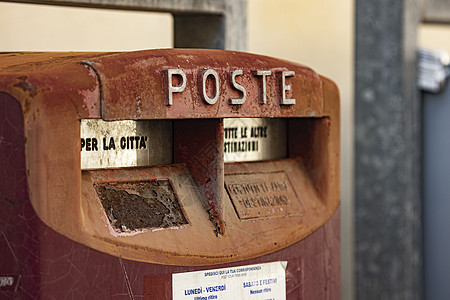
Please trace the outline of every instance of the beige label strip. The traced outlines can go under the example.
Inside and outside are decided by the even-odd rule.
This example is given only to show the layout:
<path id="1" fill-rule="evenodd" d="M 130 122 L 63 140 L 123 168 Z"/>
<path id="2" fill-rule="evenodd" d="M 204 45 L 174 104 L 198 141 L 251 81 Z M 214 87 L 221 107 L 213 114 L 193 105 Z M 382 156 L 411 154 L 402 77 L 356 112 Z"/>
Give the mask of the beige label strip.
<path id="1" fill-rule="evenodd" d="M 81 170 L 96 169 L 103 169 L 129 167 L 159 165 L 163 165 L 172 163 L 173 143 L 173 137 L 172 122 L 165 120 L 137 121 L 130 120 L 120 121 L 104 121 L 100 119 L 82 119 L 80 124 L 81 150 Z"/>
<path id="2" fill-rule="evenodd" d="M 224 118 L 224 162 L 238 162 L 255 161 L 275 159 L 285 158 L 287 154 L 287 133 L 286 124 L 287 120 L 283 119 L 253 118 Z"/>

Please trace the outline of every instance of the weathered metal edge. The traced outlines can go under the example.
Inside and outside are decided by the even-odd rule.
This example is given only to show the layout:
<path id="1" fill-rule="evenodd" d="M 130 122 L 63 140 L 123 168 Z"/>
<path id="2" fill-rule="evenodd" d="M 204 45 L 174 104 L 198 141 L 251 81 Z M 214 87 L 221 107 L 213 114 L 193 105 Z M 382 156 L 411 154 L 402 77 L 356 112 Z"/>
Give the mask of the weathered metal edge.
<path id="1" fill-rule="evenodd" d="M 223 0 L 209 0 L 205 1 L 185 0 L 181 1 L 173 0 L 123 0 L 119 1 L 111 0 L 55 0 L 2 0 L 2 2 L 6 2 L 32 4 L 37 4 L 65 6 L 93 8 L 112 9 L 126 10 L 143 11 L 165 12 L 174 13 L 186 13 L 209 14 L 224 14 L 225 10 L 225 5 Z"/>

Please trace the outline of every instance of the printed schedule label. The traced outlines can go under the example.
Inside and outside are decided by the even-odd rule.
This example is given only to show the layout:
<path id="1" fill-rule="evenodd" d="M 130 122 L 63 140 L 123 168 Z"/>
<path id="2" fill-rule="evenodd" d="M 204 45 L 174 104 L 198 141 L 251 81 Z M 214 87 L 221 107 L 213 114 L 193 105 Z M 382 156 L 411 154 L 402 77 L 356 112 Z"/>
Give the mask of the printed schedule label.
<path id="1" fill-rule="evenodd" d="M 229 299 L 258 300 L 256 299 L 266 300 L 270 299 L 277 300 L 286 300 L 286 273 L 287 261 L 279 261 L 268 263 L 219 269 L 192 272 L 172 274 L 172 286 L 173 300 L 192 300 Z"/>

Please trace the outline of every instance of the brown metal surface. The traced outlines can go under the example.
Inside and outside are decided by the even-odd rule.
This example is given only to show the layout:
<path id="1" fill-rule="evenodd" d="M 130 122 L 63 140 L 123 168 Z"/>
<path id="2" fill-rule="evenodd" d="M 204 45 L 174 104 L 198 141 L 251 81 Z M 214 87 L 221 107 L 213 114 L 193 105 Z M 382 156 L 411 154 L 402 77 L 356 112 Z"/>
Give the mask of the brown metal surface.
<path id="1" fill-rule="evenodd" d="M 241 220 L 272 217 L 279 217 L 297 215 L 301 215 L 303 211 L 301 204 L 287 175 L 285 172 L 269 172 L 265 173 L 226 174 L 225 178 L 225 186 L 229 196 L 238 215 Z"/>
<path id="2" fill-rule="evenodd" d="M 0 92 L 0 133 L 3 138 L 0 142 L 0 163 L 4 167 L 0 169 L 0 198 L 2 205 L 0 212 L 0 251 L 1 255 L 0 264 L 1 276 L 6 275 L 14 278 L 16 286 L 12 289 L 0 289 L 0 299 L 63 299 L 67 298 L 84 299 L 172 299 L 172 273 L 178 273 L 209 269 L 214 267 L 172 266 L 140 262 L 106 254 L 76 242 L 56 232 L 42 222 L 31 205 L 26 188 L 25 143 L 24 127 L 20 105 L 9 95 Z M 340 214 L 338 209 L 331 218 L 317 230 L 304 239 L 284 249 L 249 260 L 216 266 L 213 268 L 238 266 L 284 260 L 288 262 L 286 273 L 286 299 L 340 299 L 340 261 L 339 232 Z M 103 179 L 111 180 L 123 171 L 117 170 L 115 175 L 111 173 Z"/>
<path id="3" fill-rule="evenodd" d="M 319 299 L 336 300 L 341 299 L 340 262 L 340 210 L 337 210 L 330 220 L 319 229 L 306 238 L 282 250 L 263 256 L 243 262 L 229 264 L 218 266 L 214 268 L 245 265 L 277 261 L 283 260 L 287 260 L 286 279 L 286 300 L 310 299 L 314 300 Z M 172 299 L 172 273 L 177 272 L 185 272 L 209 269 L 204 267 L 200 268 L 196 267 L 192 268 L 175 269 L 171 266 L 169 271 L 167 268 L 158 275 L 149 274 L 144 277 L 143 287 L 144 291 L 144 299 L 148 300 L 159 299 Z"/>
<path id="4" fill-rule="evenodd" d="M 153 180 L 149 181 L 118 182 L 100 183 L 95 183 L 94 186 L 101 202 L 104 208 L 110 224 L 119 232 L 131 232 L 144 229 L 153 229 L 173 227 L 177 227 L 188 224 L 179 205 L 178 199 L 169 180 Z"/>
<path id="5" fill-rule="evenodd" d="M 175 165 L 160 167 L 112 170 L 83 171 L 83 176 L 81 207 L 83 224 L 77 240 L 104 252 L 130 259 L 179 265 L 212 265 L 248 259 L 282 249 L 307 236 L 324 224 L 336 208 L 331 209 L 323 204 L 305 170 L 297 160 L 288 159 L 276 161 L 227 164 L 225 168 L 225 174 L 245 173 L 260 174 L 269 169 L 276 172 L 284 172 L 291 182 L 296 182 L 293 192 L 299 196 L 304 213 L 267 218 L 240 219 L 237 214 L 230 199 L 226 195 L 223 210 L 223 219 L 227 224 L 223 235 L 218 234 L 214 225 L 211 221 L 211 212 L 205 209 L 206 197 L 202 186 L 195 179 L 184 165 Z M 136 182 L 152 181 L 156 178 L 170 180 L 175 193 L 179 196 L 180 206 L 189 223 L 188 225 L 173 227 L 162 230 L 144 230 L 137 234 L 118 233 L 108 225 L 108 216 L 97 196 L 95 185 L 99 183 Z"/>
<path id="6" fill-rule="evenodd" d="M 248 259 L 282 249 L 306 237 L 319 228 L 333 215 L 339 205 L 339 112 L 338 91 L 334 84 L 308 68 L 281 60 L 245 53 L 208 50 L 176 50 L 145 51 L 130 53 L 13 53 L 0 55 L 0 91 L 20 104 L 24 118 L 25 150 L 28 189 L 32 205 L 40 219 L 50 227 L 80 243 L 113 255 L 140 261 L 179 265 L 210 265 Z M 174 119 L 174 162 L 182 164 L 136 169 L 99 170 L 82 172 L 80 168 L 80 118 L 123 119 Z M 108 227 L 108 217 L 93 185 L 98 182 L 170 180 L 189 224 L 175 229 L 151 230 L 124 237 Z M 228 174 L 252 174 L 285 171 L 303 208 L 303 214 L 278 217 L 240 220 L 224 189 L 224 176 Z M 288 117 L 288 159 L 277 161 L 224 164 L 223 159 L 224 134 L 222 121 L 223 117 Z M 168 96 L 167 69 L 180 68 L 186 73 L 186 89 L 173 94 L 173 105 L 167 105 Z M 206 94 L 210 96 L 219 91 L 216 104 L 208 104 L 202 98 L 199 81 L 202 72 L 209 69 L 217 71 L 219 84 L 216 89 L 210 79 L 206 83 Z M 242 69 L 244 74 L 236 77 L 236 81 L 246 88 L 247 98 L 245 104 L 231 105 L 229 99 L 242 97 L 242 93 L 231 86 L 230 71 Z M 261 104 L 262 90 L 262 78 L 254 75 L 255 70 L 271 70 L 272 76 L 267 78 L 267 104 Z M 283 89 L 280 75 L 282 71 L 295 71 L 295 76 L 285 77 L 291 90 Z M 297 99 L 294 105 L 281 105 L 283 92 L 288 99 Z M 175 75 L 174 84 L 181 85 Z"/>
<path id="7" fill-rule="evenodd" d="M 224 197 L 223 178 L 224 174 L 223 153 L 223 123 L 221 119 L 208 119 L 204 120 L 178 120 L 174 122 L 174 163 L 185 163 L 198 184 L 202 187 L 199 191 L 202 196 L 199 200 L 208 212 L 211 220 L 214 224 L 216 232 L 222 234 L 225 232 L 225 225 L 223 216 L 224 212 Z"/>
<path id="8" fill-rule="evenodd" d="M 99 74 L 103 90 L 102 117 L 107 120 L 124 119 L 187 118 L 261 117 L 301 117 L 318 116 L 322 114 L 322 89 L 320 79 L 314 71 L 306 67 L 277 59 L 240 52 L 229 51 L 190 49 L 191 50 L 171 49 L 136 52 L 125 55 L 108 55 L 86 62 Z M 219 95 L 216 104 L 206 106 L 201 97 L 201 78 L 206 69 L 211 69 L 217 72 L 219 84 L 218 91 Z M 187 81 L 184 91 L 173 94 L 173 106 L 166 106 L 168 87 L 166 69 L 181 69 L 185 72 Z M 281 71 L 295 71 L 295 76 L 287 78 L 292 88 L 288 93 L 290 97 L 296 99 L 296 105 L 280 106 L 281 90 Z M 247 99 L 243 105 L 230 105 L 230 99 L 241 97 L 241 93 L 231 86 L 230 72 L 239 69 L 244 73 L 236 79 L 247 90 Z M 262 84 L 261 76 L 255 76 L 256 70 L 269 70 L 273 74 L 267 77 L 267 104 L 261 104 Z M 214 90 L 213 82 L 209 80 L 207 90 Z"/>

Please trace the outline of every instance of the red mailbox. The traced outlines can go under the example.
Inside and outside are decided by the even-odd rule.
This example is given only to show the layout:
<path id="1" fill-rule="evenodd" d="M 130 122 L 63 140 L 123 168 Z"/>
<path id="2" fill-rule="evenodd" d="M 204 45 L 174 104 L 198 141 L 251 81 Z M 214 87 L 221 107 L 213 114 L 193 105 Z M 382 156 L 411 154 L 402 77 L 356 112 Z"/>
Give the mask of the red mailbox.
<path id="1" fill-rule="evenodd" d="M 171 49 L 121 53 L 12 53 L 0 55 L 0 198 L 2 205 L 0 212 L 0 295 L 17 299 L 33 298 L 152 299 L 286 299 L 340 299 L 339 188 L 339 107 L 338 90 L 334 83 L 304 66 L 269 57 L 232 51 Z"/>

